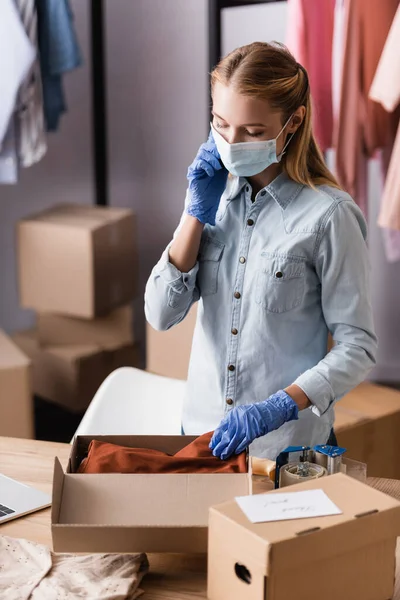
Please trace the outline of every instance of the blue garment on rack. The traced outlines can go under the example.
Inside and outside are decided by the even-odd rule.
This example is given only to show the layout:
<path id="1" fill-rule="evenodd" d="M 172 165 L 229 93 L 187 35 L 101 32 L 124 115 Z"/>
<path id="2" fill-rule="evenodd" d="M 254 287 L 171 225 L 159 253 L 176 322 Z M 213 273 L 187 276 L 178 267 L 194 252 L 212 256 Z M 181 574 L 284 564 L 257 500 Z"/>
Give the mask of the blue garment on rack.
<path id="1" fill-rule="evenodd" d="M 54 131 L 58 129 L 61 116 L 67 110 L 62 79 L 63 74 L 76 68 L 82 64 L 82 60 L 73 21 L 73 14 L 68 0 L 36 0 L 38 16 L 38 28 L 40 59 L 42 74 L 44 111 L 47 131 Z"/>

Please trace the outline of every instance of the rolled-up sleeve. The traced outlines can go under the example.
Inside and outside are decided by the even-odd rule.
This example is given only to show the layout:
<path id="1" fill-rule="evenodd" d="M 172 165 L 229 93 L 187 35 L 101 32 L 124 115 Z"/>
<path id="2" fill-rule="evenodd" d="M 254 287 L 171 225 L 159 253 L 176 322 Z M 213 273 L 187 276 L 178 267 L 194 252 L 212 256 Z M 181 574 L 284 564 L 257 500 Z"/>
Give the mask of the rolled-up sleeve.
<path id="1" fill-rule="evenodd" d="M 335 343 L 333 349 L 314 367 L 300 375 L 295 382 L 305 393 L 312 403 L 312 410 L 319 416 L 326 412 L 333 403 L 364 380 L 376 361 L 377 339 L 374 330 L 370 293 L 369 275 L 370 271 L 368 252 L 366 241 L 366 226 L 362 213 L 355 203 L 349 200 L 344 200 L 333 206 L 326 218 L 316 242 L 314 257 L 315 268 L 321 284 L 321 300 L 324 317 Z"/>
<path id="2" fill-rule="evenodd" d="M 197 273 L 199 267 L 197 262 L 188 273 L 182 273 L 169 261 L 169 251 L 172 241 L 165 250 L 157 264 L 153 269 L 146 286 L 145 295 L 145 316 L 150 325 L 156 330 L 167 330 L 183 320 L 192 306 L 199 298 L 199 293 L 196 284 Z M 186 209 L 181 218 L 179 225 L 174 234 L 174 239 L 181 227 L 186 214 Z M 188 201 L 186 197 L 185 209 Z"/>

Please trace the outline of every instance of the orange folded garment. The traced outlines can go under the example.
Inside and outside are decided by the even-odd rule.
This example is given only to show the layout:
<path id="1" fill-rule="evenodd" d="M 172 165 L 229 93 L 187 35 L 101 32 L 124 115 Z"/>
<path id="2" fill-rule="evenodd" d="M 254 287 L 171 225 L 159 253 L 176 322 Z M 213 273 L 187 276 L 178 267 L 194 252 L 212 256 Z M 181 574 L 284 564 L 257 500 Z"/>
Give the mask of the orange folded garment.
<path id="1" fill-rule="evenodd" d="M 79 466 L 78 473 L 133 473 L 138 474 L 159 473 L 247 473 L 247 467 L 246 452 L 225 461 L 220 460 L 212 455 L 209 445 L 212 436 L 212 432 L 201 436 L 172 456 L 157 450 L 124 447 L 102 441 L 92 440 L 89 446 L 88 455 Z"/>

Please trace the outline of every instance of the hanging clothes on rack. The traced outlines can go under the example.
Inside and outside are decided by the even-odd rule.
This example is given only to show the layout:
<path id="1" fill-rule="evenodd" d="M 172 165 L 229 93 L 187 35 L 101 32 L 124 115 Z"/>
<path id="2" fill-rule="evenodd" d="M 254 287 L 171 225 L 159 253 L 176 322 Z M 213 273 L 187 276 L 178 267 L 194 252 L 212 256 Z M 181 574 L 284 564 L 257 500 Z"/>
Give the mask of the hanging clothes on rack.
<path id="1" fill-rule="evenodd" d="M 40 64 L 37 57 L 30 71 L 20 87 L 16 109 L 19 136 L 18 150 L 21 167 L 29 167 L 40 161 L 45 154 L 47 149 L 44 121 L 42 87 Z M 32 45 L 38 49 L 37 13 L 35 0 L 15 0 L 16 5 L 25 31 Z"/>
<path id="2" fill-rule="evenodd" d="M 369 99 L 369 92 L 384 45 L 398 6 L 398 0 L 344 0 L 344 32 L 345 42 L 341 72 L 342 76 L 340 95 L 340 108 L 334 134 L 334 145 L 336 149 L 336 171 L 342 185 L 353 197 L 367 215 L 366 175 L 368 159 L 373 157 L 376 151 L 380 149 L 384 150 L 383 157 L 387 157 L 392 149 L 398 121 L 398 115 L 389 114 L 380 106 Z M 388 168 L 386 162 L 383 168 Z"/>
<path id="3" fill-rule="evenodd" d="M 298 62 L 306 68 L 308 72 L 313 102 L 313 125 L 316 138 L 320 147 L 324 151 L 332 146 L 333 119 L 332 112 L 332 52 L 335 0 L 288 0 L 288 26 L 286 36 L 286 44 Z"/>
<path id="4" fill-rule="evenodd" d="M 339 116 L 341 91 L 342 75 L 344 51 L 345 29 L 345 19 L 346 15 L 345 8 L 345 0 L 336 0 L 334 12 L 333 41 L 332 50 L 332 98 L 333 122 L 337 123 Z"/>
<path id="5" fill-rule="evenodd" d="M 38 15 L 38 25 L 40 58 L 43 86 L 44 111 L 47 130 L 54 131 L 58 129 L 61 116 L 67 110 L 62 78 L 64 74 L 76 68 L 82 64 L 81 55 L 74 27 L 72 11 L 68 0 L 36 0 Z"/>
<path id="6" fill-rule="evenodd" d="M 16 127 L 15 123 L 16 119 L 13 114 L 10 119 L 8 129 L 2 143 L 0 151 L 0 184 L 17 184 L 19 177 L 19 162 L 17 150 L 17 144 Z"/>
<path id="7" fill-rule="evenodd" d="M 378 102 L 389 112 L 393 112 L 400 104 L 400 7 L 399 7 L 390 30 L 370 91 L 370 98 Z M 384 188 L 378 221 L 379 226 L 388 229 L 389 244 L 385 244 L 389 261 L 400 260 L 400 125 L 399 123 L 396 138 Z M 397 252 L 393 252 L 393 241 L 395 239 Z"/>
<path id="8" fill-rule="evenodd" d="M 10 123 L 15 108 L 19 87 L 27 75 L 34 61 L 36 52 L 34 47 L 27 36 L 20 19 L 14 0 L 2 0 L 0 3 L 0 85 L 1 89 L 0 100 L 0 148 L 6 134 L 9 129 Z"/>

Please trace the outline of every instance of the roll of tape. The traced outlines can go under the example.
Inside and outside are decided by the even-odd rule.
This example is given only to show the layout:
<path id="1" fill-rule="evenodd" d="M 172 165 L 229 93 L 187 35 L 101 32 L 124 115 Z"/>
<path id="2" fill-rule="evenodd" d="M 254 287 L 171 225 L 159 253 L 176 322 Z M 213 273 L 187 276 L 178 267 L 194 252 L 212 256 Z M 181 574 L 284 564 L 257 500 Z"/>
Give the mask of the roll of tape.
<path id="1" fill-rule="evenodd" d="M 319 478 L 327 475 L 327 469 L 320 465 L 313 463 L 307 463 L 308 474 L 304 474 L 304 463 L 295 462 L 297 463 L 290 463 L 281 467 L 279 476 L 280 480 L 279 487 L 285 487 L 306 481 Z"/>

